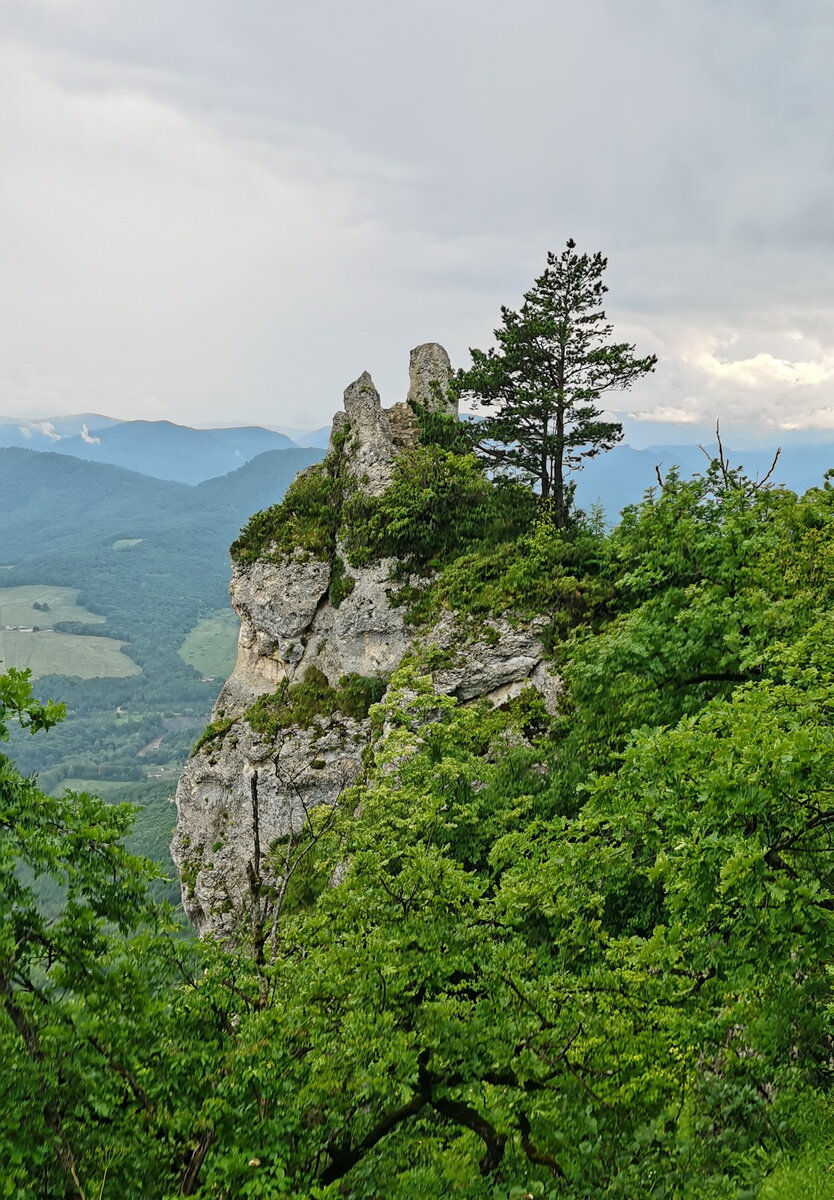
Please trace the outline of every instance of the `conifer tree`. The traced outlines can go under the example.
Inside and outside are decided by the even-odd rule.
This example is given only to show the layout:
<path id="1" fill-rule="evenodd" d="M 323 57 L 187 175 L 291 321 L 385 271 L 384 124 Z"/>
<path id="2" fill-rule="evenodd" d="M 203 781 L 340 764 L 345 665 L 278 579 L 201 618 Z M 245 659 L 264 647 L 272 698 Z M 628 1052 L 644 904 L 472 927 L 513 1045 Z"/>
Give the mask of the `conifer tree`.
<path id="1" fill-rule="evenodd" d="M 608 261 L 601 253 L 579 254 L 571 238 L 560 255 L 548 252 L 546 269 L 526 294 L 518 312 L 501 306 L 502 326 L 494 331 L 498 346 L 487 351 L 471 349 L 472 367 L 458 372 L 453 383 L 458 396 L 494 409 L 479 426 L 480 452 L 494 467 L 522 475 L 537 487 L 543 500 L 550 501 L 556 526 L 562 529 L 567 523 L 573 491 L 569 475 L 582 467 L 583 460 L 609 449 L 623 437 L 621 424 L 605 420 L 597 402 L 606 392 L 629 388 L 635 380 L 654 370 L 657 356 L 635 357 L 635 346 L 614 341 L 602 304 L 607 289 L 602 280 Z"/>

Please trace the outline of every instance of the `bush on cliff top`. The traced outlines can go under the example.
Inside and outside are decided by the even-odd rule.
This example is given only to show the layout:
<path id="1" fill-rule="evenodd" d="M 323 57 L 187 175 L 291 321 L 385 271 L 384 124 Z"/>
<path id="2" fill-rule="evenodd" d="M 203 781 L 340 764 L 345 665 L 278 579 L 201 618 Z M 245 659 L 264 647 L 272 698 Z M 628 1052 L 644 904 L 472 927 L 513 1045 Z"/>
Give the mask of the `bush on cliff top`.
<path id="1" fill-rule="evenodd" d="M 244 563 L 256 560 L 279 561 L 300 550 L 317 558 L 328 559 L 334 552 L 342 502 L 341 463 L 348 432 L 346 428 L 334 435 L 332 448 L 322 462 L 305 469 L 298 474 L 281 502 L 253 515 L 229 549 L 233 562 Z"/>
<path id="2" fill-rule="evenodd" d="M 337 605 L 351 592 L 353 583 L 336 551 L 337 536 L 343 543 L 348 565 L 355 569 L 386 558 L 397 560 L 391 577 L 402 584 L 398 600 L 409 607 L 409 619 L 417 624 L 436 619 L 443 607 L 477 615 L 515 612 L 525 618 L 541 613 L 560 613 L 559 633 L 592 616 L 604 599 L 599 577 L 605 541 L 601 527 L 577 525 L 569 531 L 557 531 L 540 501 L 528 488 L 506 478 L 490 480 L 474 456 L 436 443 L 423 444 L 401 454 L 394 466 L 390 485 L 379 497 L 345 489 L 343 468 L 345 435 L 341 435 L 324 462 L 299 474 L 282 503 L 254 515 L 230 550 L 236 562 L 284 559 L 299 551 L 334 563 L 330 600 Z"/>
<path id="3" fill-rule="evenodd" d="M 359 566 L 381 558 L 396 557 L 402 562 L 398 574 L 427 573 L 472 548 L 497 545 L 518 536 L 530 523 L 536 511 L 536 499 L 527 488 L 507 480 L 489 481 L 473 455 L 455 453 L 434 445 L 422 445 L 401 455 L 395 465 L 390 485 L 380 497 L 356 493 L 344 503 L 342 533 L 350 565 Z"/>

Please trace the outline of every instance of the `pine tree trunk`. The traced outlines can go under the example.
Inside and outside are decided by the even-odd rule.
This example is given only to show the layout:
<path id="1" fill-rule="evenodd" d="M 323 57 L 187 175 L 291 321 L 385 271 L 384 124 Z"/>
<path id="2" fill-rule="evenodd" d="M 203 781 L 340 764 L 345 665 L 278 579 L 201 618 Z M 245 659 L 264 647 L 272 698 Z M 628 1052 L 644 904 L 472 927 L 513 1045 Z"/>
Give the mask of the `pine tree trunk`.
<path id="1" fill-rule="evenodd" d="M 553 514 L 554 524 L 557 529 L 562 529 L 566 526 L 564 468 L 564 405 L 560 402 L 557 407 L 556 424 L 556 444 L 553 459 Z"/>

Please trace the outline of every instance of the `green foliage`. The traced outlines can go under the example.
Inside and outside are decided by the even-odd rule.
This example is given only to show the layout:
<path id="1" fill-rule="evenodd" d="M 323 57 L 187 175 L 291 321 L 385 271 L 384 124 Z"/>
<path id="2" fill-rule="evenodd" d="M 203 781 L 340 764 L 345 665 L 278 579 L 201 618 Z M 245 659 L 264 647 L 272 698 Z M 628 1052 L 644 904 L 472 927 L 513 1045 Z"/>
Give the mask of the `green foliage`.
<path id="1" fill-rule="evenodd" d="M 798 511 L 808 503 L 780 490 L 747 490 L 743 478 L 725 481 L 717 467 L 686 482 L 671 472 L 661 493 L 650 492 L 642 504 L 627 510 L 607 541 L 606 554 L 596 585 L 605 600 L 594 624 L 580 626 L 562 641 L 553 641 L 553 655 L 567 685 L 553 747 L 554 804 L 560 811 L 573 812 L 582 801 L 581 785 L 591 772 L 613 770 L 635 729 L 675 724 L 683 716 L 696 713 L 713 697 L 730 695 L 739 684 L 761 678 L 764 649 L 806 623 L 816 601 L 805 580 L 798 579 L 799 561 L 791 556 L 793 575 L 786 565 L 786 554 L 795 554 Z"/>
<path id="2" fill-rule="evenodd" d="M 408 402 L 417 419 L 420 443 L 429 446 L 437 446 L 449 452 L 460 455 L 465 455 L 473 452 L 479 439 L 476 424 L 441 410 L 427 408 L 413 401 Z"/>
<path id="3" fill-rule="evenodd" d="M 332 605 L 338 608 L 342 602 L 353 592 L 355 585 L 355 580 L 353 576 L 348 575 L 343 560 L 336 554 L 333 559 L 329 589 L 329 598 Z"/>
<path id="4" fill-rule="evenodd" d="M 4 1066 L 0 1095 L 0 1167 L 5 1195 L 54 1198 L 83 1193 L 119 1155 L 124 1129 L 112 1136 L 113 1121 L 139 1091 L 141 1030 L 157 1005 L 154 995 L 160 972 L 158 966 L 143 980 L 129 936 L 138 925 L 157 924 L 161 915 L 147 899 L 147 886 L 157 873 L 152 865 L 129 854 L 121 845 L 134 813 L 129 806 L 111 806 L 83 792 L 56 799 L 42 793 L 33 779 L 23 777 L 7 757 L 0 757 L 0 1037 Z M 18 719 L 32 730 L 47 729 L 60 717 L 59 707 L 34 701 L 26 677 L 17 671 L 0 676 L 0 723 Z M 62 889 L 64 899 L 60 914 L 45 916 L 35 884 L 44 877 Z M 120 1163 L 112 1173 L 115 1187 L 134 1194 L 147 1165 L 137 1163 L 125 1179 Z"/>
<path id="5" fill-rule="evenodd" d="M 436 689 L 432 673 L 448 667 L 447 651 L 417 648 L 389 682 L 347 675 L 334 688 L 317 669 L 254 704 L 246 717 L 265 738 L 334 713 L 374 717 L 361 777 L 334 805 L 299 811 L 294 833 L 254 854 L 240 891 L 240 945 L 186 948 L 157 935 L 159 916 L 144 893 L 149 870 L 120 847 L 130 814 L 83 795 L 52 801 L 4 760 L 0 763 L 1 987 L 0 1173 L 10 1195 L 193 1196 L 335 1200 L 344 1197 L 588 1200 L 732 1200 L 830 1194 L 831 967 L 834 960 L 834 494 L 823 488 L 802 498 L 755 487 L 721 463 L 693 482 L 671 477 L 607 536 L 597 527 L 561 533 L 543 519 L 496 542 L 422 543 L 421 561 L 440 565 L 432 601 L 487 616 L 508 605 L 521 615 L 551 604 L 573 631 L 554 644 L 564 689 L 555 719 L 532 688 L 505 705 L 463 704 Z M 60 713 L 33 701 L 25 677 L 0 677 L 0 726 L 16 718 L 45 729 Z M 43 918 L 19 864 L 65 888 L 69 900 L 58 921 Z M 454 455 L 448 478 L 478 492 L 466 460 Z M 415 501 L 428 505 L 429 471 L 410 467 Z M 220 847 L 190 846 L 191 870 Z M 448 451 L 423 446 L 438 475 Z M 410 503 L 404 479 L 398 501 L 406 528 Z"/>
<path id="6" fill-rule="evenodd" d="M 444 608 L 475 617 L 504 616 L 525 621 L 546 613 L 550 618 L 549 641 L 565 635 L 577 624 L 593 623 L 598 613 L 606 611 L 612 587 L 602 574 L 608 550 L 604 536 L 583 526 L 569 531 L 555 529 L 549 509 L 543 505 L 527 531 L 515 539 L 461 554 L 439 570 L 437 577 L 421 588 L 404 589 L 398 594 L 409 606 L 409 619 L 416 624 L 434 621 Z"/>
<path id="7" fill-rule="evenodd" d="M 657 357 L 634 358 L 634 345 L 613 342 L 602 304 L 607 289 L 601 280 L 608 262 L 600 253 L 579 255 L 571 238 L 560 256 L 548 252 L 546 269 L 526 294 L 520 310 L 501 309 L 502 326 L 494 331 L 498 349 L 471 351 L 472 367 L 457 373 L 453 386 L 458 396 L 475 399 L 482 405 L 497 408 L 478 427 L 481 452 L 489 463 L 535 483 L 544 499 L 552 499 L 554 523 L 560 528 L 567 525 L 573 490 L 567 475 L 581 467 L 583 460 L 611 448 L 623 436 L 620 424 L 604 420 L 596 402 L 610 390 L 629 388 L 633 382 L 654 369 Z"/>
<path id="8" fill-rule="evenodd" d="M 285 679 L 273 693 L 259 697 L 244 714 L 244 718 L 256 732 L 266 739 L 274 738 L 279 731 L 293 725 L 312 727 L 318 719 L 338 713 L 362 721 L 368 714 L 369 708 L 383 696 L 386 685 L 385 680 L 375 677 L 366 677 L 353 673 L 341 677 L 337 687 L 331 686 L 323 672 L 318 668 L 311 666 L 306 669 L 303 681 L 291 684 Z"/>
<path id="9" fill-rule="evenodd" d="M 41 730 L 49 729 L 63 719 L 66 711 L 64 705 L 49 701 L 42 703 L 33 698 L 31 688 L 31 671 L 11 668 L 0 675 L 0 740 L 9 741 L 9 721 L 16 721 L 22 728 L 27 729 L 33 734 Z"/>
<path id="10" fill-rule="evenodd" d="M 756 1200 L 834 1200 L 834 1116 L 829 1095 L 811 1093 L 800 1111 L 796 1130 L 779 1165 L 767 1176 L 756 1196 Z"/>
<path id="11" fill-rule="evenodd" d="M 349 434 L 347 426 L 334 436 L 333 447 L 323 461 L 299 472 L 280 503 L 253 515 L 229 550 L 234 562 L 244 563 L 259 559 L 279 561 L 298 551 L 327 560 L 334 550 L 342 503 L 341 463 L 344 446 Z"/>
<path id="12" fill-rule="evenodd" d="M 194 745 L 191 751 L 191 756 L 195 755 L 206 745 L 223 738 L 228 731 L 232 728 L 235 723 L 235 718 L 218 718 L 208 724 Z"/>
<path id="13" fill-rule="evenodd" d="M 507 481 L 497 485 L 488 480 L 472 455 L 460 455 L 432 444 L 401 453 L 395 465 L 391 484 L 380 497 L 356 493 L 345 504 L 342 535 L 350 565 L 358 566 L 383 557 L 398 557 L 397 571 L 402 577 L 412 572 L 426 573 L 473 547 L 494 545 L 513 538 L 530 522 L 535 511 L 535 500 L 524 488 Z"/>

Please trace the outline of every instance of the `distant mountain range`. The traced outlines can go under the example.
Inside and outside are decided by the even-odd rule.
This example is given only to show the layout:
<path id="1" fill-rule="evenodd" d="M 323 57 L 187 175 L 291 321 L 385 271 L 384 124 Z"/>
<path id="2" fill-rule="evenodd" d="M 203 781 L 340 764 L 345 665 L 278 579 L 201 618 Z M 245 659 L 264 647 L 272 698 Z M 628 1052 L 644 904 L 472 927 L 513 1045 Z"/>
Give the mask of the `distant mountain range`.
<path id="1" fill-rule="evenodd" d="M 165 421 L 121 421 L 99 414 L 79 414 L 69 417 L 22 421 L 0 417 L 0 447 L 14 447 L 59 454 L 120 467 L 156 478 L 194 485 L 229 472 L 267 451 L 297 447 L 324 447 L 328 430 L 293 431 L 293 439 L 285 432 L 258 426 L 198 429 Z"/>
<path id="2" fill-rule="evenodd" d="M 627 445 L 619 445 L 609 452 L 589 460 L 582 471 L 577 474 L 577 504 L 587 510 L 595 503 L 601 503 L 609 520 L 614 522 L 624 507 L 640 500 L 647 489 L 658 486 L 657 470 L 663 479 L 675 465 L 685 478 L 704 470 L 708 463 L 707 457 L 697 445 L 658 445 L 639 450 Z M 812 446 L 788 445 L 780 455 L 771 479 L 774 484 L 784 486 L 800 494 L 812 487 L 821 486 L 825 472 L 834 466 L 834 444 L 820 444 Z M 725 453 L 733 467 L 742 467 L 750 478 L 763 478 L 772 464 L 775 448 L 738 450 L 725 447 Z M 706 444 L 708 453 L 717 452 L 715 445 Z"/>
<path id="3" fill-rule="evenodd" d="M 228 475 L 265 453 L 309 446 L 319 458 L 329 436 L 329 425 L 308 432 L 287 427 L 268 428 L 257 426 L 199 429 L 163 421 L 121 421 L 101 414 L 87 413 L 66 417 L 24 421 L 0 417 L 0 447 L 15 447 L 57 454 L 122 468 L 146 476 L 193 486 Z M 588 462 L 577 478 L 577 500 L 582 508 L 601 503 L 609 520 L 614 521 L 624 506 L 640 499 L 646 489 L 657 485 L 656 468 L 663 475 L 676 464 L 686 476 L 703 469 L 707 460 L 696 445 L 665 444 L 639 449 L 623 444 Z M 787 442 L 772 480 L 799 492 L 820 483 L 825 471 L 834 465 L 834 443 L 797 444 L 793 439 Z M 761 477 L 772 463 L 773 448 L 728 450 L 732 464 L 743 465 L 749 474 Z M 246 489 L 245 476 L 222 488 Z"/>

